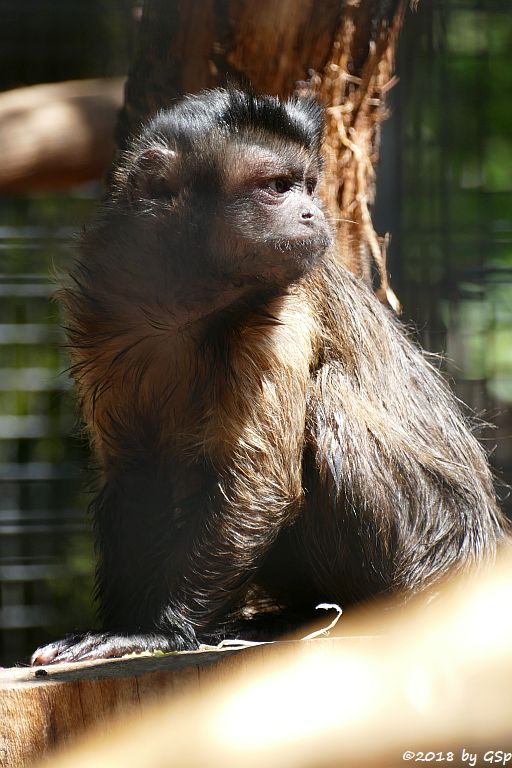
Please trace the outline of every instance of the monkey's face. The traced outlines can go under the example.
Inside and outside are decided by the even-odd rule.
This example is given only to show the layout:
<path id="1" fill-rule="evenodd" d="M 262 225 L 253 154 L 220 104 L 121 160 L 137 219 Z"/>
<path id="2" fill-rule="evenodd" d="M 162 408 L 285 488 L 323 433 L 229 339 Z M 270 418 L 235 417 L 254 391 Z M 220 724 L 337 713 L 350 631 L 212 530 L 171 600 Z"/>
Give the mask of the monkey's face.
<path id="1" fill-rule="evenodd" d="M 242 280 L 280 285 L 289 282 L 307 271 L 324 253 L 331 241 L 331 234 L 317 195 L 317 186 L 320 170 L 318 158 L 296 143 L 263 141 L 256 136 L 230 142 L 225 148 L 222 171 L 219 175 L 220 193 L 211 232 L 212 258 L 230 272 L 235 271 Z"/>
<path id="2" fill-rule="evenodd" d="M 243 292 L 245 288 L 280 289 L 301 276 L 322 257 L 331 242 L 331 233 L 316 193 L 320 167 L 319 147 L 322 123 L 321 107 L 310 100 L 291 99 L 285 102 L 270 96 L 257 97 L 243 92 L 218 89 L 186 98 L 170 110 L 160 113 L 144 130 L 115 174 L 117 186 L 112 199 L 119 212 L 127 212 L 132 245 L 127 249 L 135 260 L 135 242 L 142 257 L 132 270 L 143 267 L 145 280 L 162 284 L 161 274 L 166 271 L 177 292 L 201 283 L 234 285 Z"/>
<path id="3" fill-rule="evenodd" d="M 280 141 L 258 135 L 227 137 L 213 134 L 190 147 L 173 149 L 157 145 L 144 151 L 136 158 L 126 178 L 126 188 L 135 216 L 147 221 L 145 226 L 158 232 L 159 251 L 154 258 L 172 260 L 177 271 L 192 270 L 192 276 L 199 270 L 219 275 L 240 285 L 273 287 L 285 285 L 303 274 L 323 255 L 331 241 L 331 234 L 316 192 L 320 168 L 319 158 L 296 143 Z"/>

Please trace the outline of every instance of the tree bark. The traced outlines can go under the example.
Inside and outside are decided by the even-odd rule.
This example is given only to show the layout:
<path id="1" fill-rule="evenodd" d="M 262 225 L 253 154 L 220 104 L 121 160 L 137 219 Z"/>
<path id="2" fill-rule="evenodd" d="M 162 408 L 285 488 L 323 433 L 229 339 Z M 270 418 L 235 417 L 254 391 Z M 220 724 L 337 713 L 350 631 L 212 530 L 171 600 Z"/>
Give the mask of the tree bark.
<path id="1" fill-rule="evenodd" d="M 370 212 L 375 192 L 375 175 L 379 152 L 380 125 L 386 114 L 386 93 L 393 84 L 394 53 L 408 0 L 324 0 L 319 4 L 313 0 L 174 0 L 146 0 L 141 25 L 138 49 L 127 82 L 125 104 L 118 123 L 117 140 L 121 149 L 145 119 L 159 109 L 167 107 L 181 94 L 219 85 L 249 83 L 257 91 L 286 96 L 296 91 L 315 94 L 327 107 L 325 146 L 326 173 L 322 193 L 335 227 L 340 257 L 344 264 L 370 284 L 376 284 L 379 296 L 398 310 L 398 303 L 388 284 L 385 263 L 385 238 L 379 238 L 373 228 Z"/>

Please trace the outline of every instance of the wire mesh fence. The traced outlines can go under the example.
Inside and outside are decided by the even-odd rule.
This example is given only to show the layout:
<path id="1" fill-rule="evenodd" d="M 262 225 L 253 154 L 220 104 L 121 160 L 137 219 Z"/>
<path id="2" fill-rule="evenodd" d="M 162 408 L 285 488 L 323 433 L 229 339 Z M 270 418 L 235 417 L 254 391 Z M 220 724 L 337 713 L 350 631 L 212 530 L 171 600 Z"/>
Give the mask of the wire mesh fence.
<path id="1" fill-rule="evenodd" d="M 90 619 L 89 596 L 91 561 L 89 527 L 86 523 L 80 477 L 85 454 L 75 428 L 75 410 L 62 345 L 63 339 L 57 307 L 52 298 L 54 287 L 51 274 L 70 258 L 71 229 L 66 219 L 74 223 L 79 209 L 93 201 L 67 196 L 60 200 L 47 197 L 31 200 L 5 202 L 0 215 L 0 598 L 1 656 L 3 663 L 21 660 L 29 648 L 48 631 L 60 627 L 67 630 L 76 622 Z"/>

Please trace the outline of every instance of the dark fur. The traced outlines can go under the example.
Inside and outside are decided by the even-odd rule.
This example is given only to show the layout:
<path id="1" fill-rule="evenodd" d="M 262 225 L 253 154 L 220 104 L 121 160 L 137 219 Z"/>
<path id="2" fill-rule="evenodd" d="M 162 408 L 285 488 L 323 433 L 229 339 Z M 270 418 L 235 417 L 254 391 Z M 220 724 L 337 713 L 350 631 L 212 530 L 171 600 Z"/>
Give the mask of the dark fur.
<path id="1" fill-rule="evenodd" d="M 243 92 L 218 90 L 189 97 L 151 122 L 115 171 L 116 184 L 95 225 L 83 238 L 82 254 L 61 297 L 67 314 L 73 371 L 94 452 L 101 467 L 101 490 L 92 505 L 98 550 L 97 591 L 105 633 L 70 638 L 36 652 L 33 663 L 113 655 L 146 648 L 187 649 L 236 618 L 269 604 L 306 614 L 321 600 L 345 605 L 384 593 L 430 591 L 446 573 L 493 555 L 506 525 L 497 507 L 485 454 L 468 428 L 442 378 L 406 336 L 402 327 L 362 284 L 337 263 L 321 212 L 311 213 L 313 237 L 297 241 L 283 235 L 275 213 L 262 227 L 246 193 L 235 186 L 259 152 L 269 150 L 286 166 L 299 161 L 305 174 L 318 172 L 322 115 L 314 102 L 251 96 Z"/>

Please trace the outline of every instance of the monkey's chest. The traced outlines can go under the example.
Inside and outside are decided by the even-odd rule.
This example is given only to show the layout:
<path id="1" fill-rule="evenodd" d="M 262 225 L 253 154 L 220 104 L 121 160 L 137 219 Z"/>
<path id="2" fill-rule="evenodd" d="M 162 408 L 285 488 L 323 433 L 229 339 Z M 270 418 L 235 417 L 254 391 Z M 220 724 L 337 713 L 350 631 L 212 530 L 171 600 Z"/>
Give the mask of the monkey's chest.
<path id="1" fill-rule="evenodd" d="M 109 350 L 109 387 L 101 389 L 99 397 L 89 405 L 99 433 L 111 434 L 113 425 L 121 425 L 120 438 L 131 440 L 138 448 L 152 444 L 161 455 L 168 455 L 186 463 L 206 460 L 215 467 L 222 468 L 232 460 L 256 466 L 281 452 L 283 456 L 297 455 L 304 442 L 306 399 L 313 357 L 312 320 L 295 296 L 285 296 L 268 306 L 264 317 L 254 315 L 243 323 L 217 334 L 206 342 L 191 338 L 178 339 L 147 334 L 125 344 L 122 355 Z M 86 398 L 96 387 L 86 386 Z"/>

